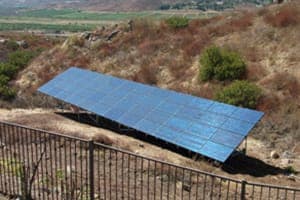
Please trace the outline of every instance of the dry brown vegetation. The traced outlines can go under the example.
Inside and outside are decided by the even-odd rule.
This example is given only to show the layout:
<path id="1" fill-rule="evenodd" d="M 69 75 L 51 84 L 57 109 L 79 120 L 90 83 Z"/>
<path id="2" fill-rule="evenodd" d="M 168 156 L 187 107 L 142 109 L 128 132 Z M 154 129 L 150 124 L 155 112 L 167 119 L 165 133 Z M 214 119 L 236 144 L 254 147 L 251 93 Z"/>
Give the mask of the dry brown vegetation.
<path id="1" fill-rule="evenodd" d="M 143 67 L 141 67 L 138 73 L 135 74 L 131 79 L 135 81 L 151 85 L 155 85 L 157 83 L 157 79 L 156 74 L 157 73 L 155 67 L 151 68 Z"/>
<path id="2" fill-rule="evenodd" d="M 274 12 L 269 12 L 268 10 L 265 16 L 264 15 L 264 20 L 269 24 L 275 27 L 286 27 L 292 25 L 296 25 L 300 23 L 299 21 L 300 19 L 299 10 L 300 9 L 296 7 L 300 5 L 293 4 L 293 6 L 292 6 L 289 4 L 283 6 Z"/>
<path id="3" fill-rule="evenodd" d="M 39 58 L 25 71 L 24 75 L 29 71 L 37 74 L 36 80 L 28 85 L 24 84 L 21 86 L 27 88 L 34 88 L 50 79 L 61 71 L 71 66 L 83 67 L 149 84 L 172 88 L 184 92 L 207 97 L 213 97 L 214 89 L 220 83 L 208 83 L 204 85 L 198 82 L 198 59 L 203 49 L 213 43 L 240 52 L 246 61 L 248 66 L 245 78 L 258 83 L 270 92 L 265 94 L 264 102 L 271 98 L 267 97 L 274 92 L 277 97 L 281 92 L 267 86 L 278 81 L 272 74 L 282 73 L 286 70 L 282 66 L 284 62 L 291 63 L 290 69 L 296 70 L 295 79 L 298 77 L 296 65 L 299 57 L 294 53 L 299 51 L 299 46 L 295 41 L 300 38 L 296 34 L 298 25 L 294 23 L 299 14 L 299 7 L 292 3 L 278 6 L 273 6 L 255 11 L 229 13 L 206 19 L 191 20 L 188 27 L 176 30 L 169 27 L 164 21 L 158 22 L 147 20 L 135 20 L 131 31 L 126 24 L 122 24 L 95 31 L 95 35 L 99 38 L 96 42 L 89 42 L 79 36 L 74 36 L 67 40 L 61 47 L 57 47 L 44 54 Z M 289 82 L 284 94 L 294 98 L 298 97 L 298 85 L 294 82 Z M 276 31 L 264 25 L 273 21 L 280 24 L 278 28 L 288 25 L 293 31 L 286 29 Z M 106 41 L 106 37 L 114 30 L 120 31 L 111 41 Z"/>

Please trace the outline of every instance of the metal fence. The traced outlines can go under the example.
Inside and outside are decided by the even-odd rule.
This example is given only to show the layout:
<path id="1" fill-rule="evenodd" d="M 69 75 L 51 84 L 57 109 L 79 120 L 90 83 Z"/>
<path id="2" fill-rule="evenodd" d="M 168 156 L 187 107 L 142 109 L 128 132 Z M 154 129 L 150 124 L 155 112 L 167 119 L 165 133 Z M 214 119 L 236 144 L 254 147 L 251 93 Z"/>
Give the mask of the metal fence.
<path id="1" fill-rule="evenodd" d="M 273 186 L 246 182 L 180 166 L 139 155 L 90 141 L 13 124 L 0 121 L 0 191 L 5 194 L 16 196 L 23 196 L 27 199 L 63 199 L 68 200 L 91 199 L 154 199 L 191 199 L 195 200 L 216 199 L 300 199 L 300 189 Z"/>

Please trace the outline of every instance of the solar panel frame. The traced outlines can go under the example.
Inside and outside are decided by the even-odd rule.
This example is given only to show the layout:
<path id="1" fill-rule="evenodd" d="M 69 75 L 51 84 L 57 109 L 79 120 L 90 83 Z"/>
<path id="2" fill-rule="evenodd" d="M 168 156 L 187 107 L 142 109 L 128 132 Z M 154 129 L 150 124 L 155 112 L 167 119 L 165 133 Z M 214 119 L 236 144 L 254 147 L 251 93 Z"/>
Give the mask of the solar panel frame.
<path id="1" fill-rule="evenodd" d="M 263 116 L 262 112 L 252 110 L 238 107 L 206 99 L 172 91 L 117 78 L 115 77 L 73 67 L 60 74 L 39 88 L 39 91 L 56 98 L 75 105 L 98 115 L 109 119 L 157 138 L 219 161 L 224 162 L 240 144 L 254 126 Z"/>

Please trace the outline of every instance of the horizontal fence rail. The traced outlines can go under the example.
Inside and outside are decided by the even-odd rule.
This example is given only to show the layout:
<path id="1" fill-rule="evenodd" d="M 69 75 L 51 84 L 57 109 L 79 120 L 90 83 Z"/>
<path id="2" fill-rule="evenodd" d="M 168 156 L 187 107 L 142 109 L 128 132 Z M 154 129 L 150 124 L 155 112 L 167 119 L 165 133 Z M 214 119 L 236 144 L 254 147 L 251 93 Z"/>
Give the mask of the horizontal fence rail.
<path id="1" fill-rule="evenodd" d="M 300 198 L 300 189 L 251 183 L 176 165 L 139 155 L 112 147 L 86 140 L 22 126 L 5 122 L 0 122 L 0 192 L 13 196 L 21 196 L 27 199 L 54 199 L 58 200 L 105 199 L 138 199 L 143 200 L 170 199 L 174 200 L 181 199 L 193 200 L 216 199 L 290 199 L 295 200 Z"/>

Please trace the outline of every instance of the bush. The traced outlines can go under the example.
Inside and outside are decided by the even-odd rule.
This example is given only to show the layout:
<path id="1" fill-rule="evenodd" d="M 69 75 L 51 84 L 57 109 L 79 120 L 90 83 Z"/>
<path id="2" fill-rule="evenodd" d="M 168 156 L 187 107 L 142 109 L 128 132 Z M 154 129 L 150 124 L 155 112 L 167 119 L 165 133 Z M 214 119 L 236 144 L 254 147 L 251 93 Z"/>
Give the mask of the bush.
<path id="1" fill-rule="evenodd" d="M 35 53 L 28 51 L 16 51 L 14 52 L 9 54 L 9 56 L 8 63 L 20 69 L 24 68 L 28 63 L 35 55 Z"/>
<path id="2" fill-rule="evenodd" d="M 292 166 L 288 166 L 284 168 L 285 172 L 288 174 L 298 174 L 298 173 Z"/>
<path id="3" fill-rule="evenodd" d="M 167 4 L 163 4 L 158 8 L 161 10 L 169 10 L 171 7 L 171 5 Z"/>
<path id="4" fill-rule="evenodd" d="M 175 16 L 173 17 L 171 17 L 166 20 L 166 23 L 172 28 L 177 28 L 175 29 L 187 27 L 189 24 L 189 19 L 185 17 L 181 17 Z"/>
<path id="5" fill-rule="evenodd" d="M 9 85 L 9 81 L 16 75 L 19 70 L 25 67 L 28 63 L 38 52 L 22 51 L 16 51 L 14 52 L 9 54 L 8 59 L 8 61 L 4 63 L 0 63 L 0 98 L 7 100 L 8 100 L 12 99 L 15 95 L 16 94 L 15 90 L 10 87 Z"/>
<path id="6" fill-rule="evenodd" d="M 8 88 L 10 87 L 3 85 L 5 86 L 1 86 L 0 84 L 0 98 L 7 100 L 9 100 L 15 97 L 16 93 L 14 89 Z"/>
<path id="7" fill-rule="evenodd" d="M 226 87 L 222 90 L 217 93 L 215 97 L 216 100 L 229 104 L 230 104 L 243 107 L 251 108 L 255 108 L 260 97 L 262 92 L 261 89 L 254 84 L 250 83 L 247 81 L 235 81 L 230 85 Z"/>
<path id="8" fill-rule="evenodd" d="M 17 67 L 8 63 L 0 63 L 0 76 L 3 75 L 7 76 L 8 77 L 13 77 L 14 75 L 17 71 Z"/>
<path id="9" fill-rule="evenodd" d="M 201 67 L 199 72 L 199 76 L 202 81 L 205 81 L 213 79 L 221 80 L 232 80 L 240 78 L 245 72 L 246 70 L 246 64 L 238 53 L 224 49 L 220 49 L 219 47 L 213 46 L 208 48 L 207 48 L 202 55 L 201 54 L 200 61 Z"/>
<path id="10" fill-rule="evenodd" d="M 0 97 L 4 99 L 10 99 L 14 97 L 15 95 L 15 91 L 7 86 L 10 79 L 7 76 L 0 74 Z"/>
<path id="11" fill-rule="evenodd" d="M 4 75 L 0 74 L 0 87 L 4 85 L 7 85 L 9 81 L 9 77 L 8 77 Z"/>
<path id="12" fill-rule="evenodd" d="M 9 50 L 13 50 L 14 51 L 18 49 L 19 47 L 19 45 L 13 40 L 8 40 L 6 44 L 6 46 Z"/>

